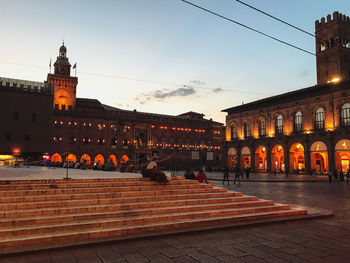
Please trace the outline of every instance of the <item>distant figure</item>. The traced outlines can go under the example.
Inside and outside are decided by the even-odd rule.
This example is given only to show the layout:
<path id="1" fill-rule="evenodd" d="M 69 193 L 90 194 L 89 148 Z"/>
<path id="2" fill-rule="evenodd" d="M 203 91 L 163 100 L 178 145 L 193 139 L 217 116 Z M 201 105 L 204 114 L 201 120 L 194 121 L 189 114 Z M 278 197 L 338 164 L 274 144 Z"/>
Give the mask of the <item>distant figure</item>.
<path id="1" fill-rule="evenodd" d="M 248 165 L 245 169 L 246 179 L 249 180 L 250 172 L 250 168 Z"/>
<path id="2" fill-rule="evenodd" d="M 208 183 L 206 175 L 203 171 L 202 168 L 197 175 L 196 178 L 197 181 L 198 179 L 199 183 L 204 183 L 202 182 Z"/>
<path id="3" fill-rule="evenodd" d="M 234 183 L 234 185 L 237 179 L 239 182 L 239 186 L 241 181 L 241 176 L 243 176 L 242 173 L 241 168 L 237 166 L 235 170 L 235 174 Z"/>
<path id="4" fill-rule="evenodd" d="M 350 175 L 350 169 L 348 169 L 346 175 L 346 179 L 347 185 L 349 183 Z"/>
<path id="5" fill-rule="evenodd" d="M 225 184 L 225 179 L 227 182 L 229 186 L 229 171 L 228 167 L 225 167 L 223 173 L 223 184 Z"/>
<path id="6" fill-rule="evenodd" d="M 333 172 L 330 170 L 328 173 L 329 184 L 330 183 L 332 183 Z"/>
<path id="7" fill-rule="evenodd" d="M 339 177 L 339 181 L 343 182 L 344 180 L 344 174 L 342 170 L 340 170 Z"/>
<path id="8" fill-rule="evenodd" d="M 196 178 L 195 179 L 195 174 L 193 170 L 194 169 L 188 169 L 187 171 L 186 169 L 185 178 L 186 179 L 191 180 L 195 180 Z"/>
<path id="9" fill-rule="evenodd" d="M 142 176 L 145 177 L 150 177 L 150 180 L 159 182 L 161 184 L 166 184 L 168 181 L 166 176 L 158 167 L 154 157 L 151 162 L 148 164 L 146 169 L 143 173 Z"/>
<path id="10" fill-rule="evenodd" d="M 333 174 L 335 181 L 338 181 L 338 174 L 337 169 L 335 169 Z"/>

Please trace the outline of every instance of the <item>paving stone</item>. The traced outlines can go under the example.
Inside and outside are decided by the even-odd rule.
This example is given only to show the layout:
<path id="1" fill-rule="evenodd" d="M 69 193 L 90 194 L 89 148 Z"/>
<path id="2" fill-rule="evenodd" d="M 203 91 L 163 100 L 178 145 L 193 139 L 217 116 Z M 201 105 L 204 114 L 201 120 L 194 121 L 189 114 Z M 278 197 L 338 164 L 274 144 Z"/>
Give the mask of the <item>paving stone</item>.
<path id="1" fill-rule="evenodd" d="M 151 261 L 149 262 L 160 263 L 172 263 L 176 262 L 174 261 L 168 257 L 162 254 L 158 254 L 154 255 L 150 255 L 146 257 Z"/>
<path id="2" fill-rule="evenodd" d="M 186 256 L 180 256 L 182 257 L 173 258 L 174 261 L 178 263 L 197 263 L 201 261 L 198 261 L 190 257 Z"/>
<path id="3" fill-rule="evenodd" d="M 159 249 L 161 253 L 168 257 L 169 258 L 178 257 L 183 255 L 183 253 L 182 253 L 178 250 L 174 248 L 170 247 L 164 247 Z"/>
<path id="4" fill-rule="evenodd" d="M 216 258 L 223 262 L 228 263 L 241 263 L 245 262 L 241 260 L 240 259 L 230 255 L 221 255 L 223 256 L 219 256 Z"/>
<path id="5" fill-rule="evenodd" d="M 60 251 L 55 251 L 50 253 L 50 257 L 51 257 L 53 263 L 76 263 L 77 261 L 70 252 L 69 250 L 64 250 Z"/>
<path id="6" fill-rule="evenodd" d="M 145 257 L 139 253 L 129 253 L 131 254 L 126 254 L 122 256 L 129 262 L 132 263 L 142 263 L 149 262 L 149 260 Z"/>
<path id="7" fill-rule="evenodd" d="M 211 255 L 206 254 L 199 250 L 195 248 L 187 248 L 182 251 L 182 252 L 186 255 L 193 258 L 194 259 L 204 263 L 213 263 L 220 262 L 219 260 L 214 257 L 210 256 Z"/>
<path id="8" fill-rule="evenodd" d="M 267 262 L 263 259 L 259 258 L 255 256 L 250 255 L 248 256 L 240 257 L 240 260 L 247 263 L 265 263 Z"/>
<path id="9" fill-rule="evenodd" d="M 104 263 L 111 263 L 120 262 L 126 260 L 111 246 L 97 246 L 99 247 L 94 247 L 92 248 L 99 259 Z"/>

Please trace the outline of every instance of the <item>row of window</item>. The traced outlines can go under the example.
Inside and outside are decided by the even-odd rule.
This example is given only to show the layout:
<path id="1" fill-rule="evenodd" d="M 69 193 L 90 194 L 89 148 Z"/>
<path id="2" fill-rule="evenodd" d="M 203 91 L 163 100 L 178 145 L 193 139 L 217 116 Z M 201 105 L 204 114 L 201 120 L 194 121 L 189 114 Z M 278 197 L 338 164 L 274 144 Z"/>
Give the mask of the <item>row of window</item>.
<path id="1" fill-rule="evenodd" d="M 149 141 L 147 145 L 137 140 L 135 140 L 125 139 L 120 141 L 121 145 L 123 146 L 127 146 L 131 144 L 136 144 L 140 146 L 146 146 L 156 148 L 156 147 L 169 148 L 167 147 L 176 148 L 199 149 L 214 149 L 219 150 L 221 146 L 213 146 L 209 143 L 206 144 L 202 141 L 201 145 L 196 142 L 192 145 L 188 140 L 186 145 L 185 145 L 181 139 L 178 143 L 174 143 L 174 139 L 169 143 L 164 140 L 160 142 L 158 142 L 155 138 L 153 141 Z M 93 143 L 93 139 L 92 139 L 88 137 L 85 137 L 81 139 L 82 143 L 87 145 Z M 61 142 L 63 141 L 63 137 L 57 136 L 52 137 L 53 142 Z M 100 138 L 96 140 L 96 143 L 100 145 L 104 145 L 106 143 L 106 139 Z M 69 138 L 69 143 L 74 144 L 78 142 L 78 138 L 72 136 L 72 137 Z M 117 138 L 113 137 L 110 144 L 112 146 L 117 146 L 118 142 Z"/>
<path id="2" fill-rule="evenodd" d="M 325 110 L 321 107 L 316 110 L 314 120 L 314 128 L 317 130 L 323 130 L 325 127 Z M 350 127 L 350 103 L 345 103 L 342 107 L 340 113 L 340 125 L 343 127 Z M 293 123 L 293 133 L 299 133 L 303 131 L 303 120 L 302 113 L 299 111 L 295 113 Z M 283 134 L 283 116 L 279 114 L 275 120 L 275 134 Z M 259 120 L 258 125 L 259 136 L 266 136 L 266 120 L 262 118 Z M 244 137 L 247 138 L 251 137 L 251 127 L 249 122 L 244 122 Z M 233 139 L 237 138 L 237 127 L 233 124 L 231 127 L 231 138 Z"/>
<path id="3" fill-rule="evenodd" d="M 19 121 L 20 119 L 20 117 L 19 112 L 14 112 L 13 115 L 13 121 Z M 36 113 L 32 113 L 31 116 L 31 121 L 34 122 L 37 120 L 37 116 Z"/>

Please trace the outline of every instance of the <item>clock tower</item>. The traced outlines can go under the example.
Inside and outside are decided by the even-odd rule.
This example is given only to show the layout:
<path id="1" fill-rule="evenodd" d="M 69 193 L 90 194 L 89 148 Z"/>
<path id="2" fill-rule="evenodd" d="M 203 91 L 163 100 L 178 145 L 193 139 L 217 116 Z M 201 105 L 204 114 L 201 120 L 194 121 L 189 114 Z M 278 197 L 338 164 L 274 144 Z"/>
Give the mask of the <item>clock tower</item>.
<path id="1" fill-rule="evenodd" d="M 66 56 L 67 50 L 63 43 L 59 50 L 59 55 L 54 65 L 54 74 L 49 73 L 47 77 L 47 82 L 54 85 L 54 109 L 59 110 L 72 110 L 75 108 L 76 100 L 76 88 L 78 81 L 77 77 L 70 76 L 70 72 L 71 66 Z"/>

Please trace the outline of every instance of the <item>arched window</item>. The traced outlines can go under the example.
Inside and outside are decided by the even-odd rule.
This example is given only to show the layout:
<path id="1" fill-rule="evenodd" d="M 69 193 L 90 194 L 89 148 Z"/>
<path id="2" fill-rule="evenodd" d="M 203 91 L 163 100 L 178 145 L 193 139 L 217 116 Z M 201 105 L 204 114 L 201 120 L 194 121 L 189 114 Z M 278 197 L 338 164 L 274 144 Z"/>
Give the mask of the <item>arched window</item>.
<path id="1" fill-rule="evenodd" d="M 296 114 L 295 112 L 294 119 L 294 132 L 301 132 L 302 130 L 302 114 L 299 110 Z"/>
<path id="2" fill-rule="evenodd" d="M 320 108 L 317 109 L 315 115 L 315 129 L 324 129 L 325 116 L 324 115 L 324 109 L 320 107 Z"/>
<path id="3" fill-rule="evenodd" d="M 264 120 L 263 118 L 259 120 L 259 136 L 265 136 L 266 134 L 266 123 L 265 118 Z"/>
<path id="4" fill-rule="evenodd" d="M 349 127 L 350 125 L 350 103 L 346 103 L 342 106 L 341 111 L 341 123 L 342 127 Z"/>
<path id="5" fill-rule="evenodd" d="M 278 134 L 283 134 L 283 116 L 281 115 L 279 115 L 276 119 L 275 133 Z"/>
<path id="6" fill-rule="evenodd" d="M 237 131 L 236 126 L 232 124 L 231 127 L 231 140 L 234 139 L 238 138 L 237 137 Z"/>
<path id="7" fill-rule="evenodd" d="M 247 138 L 251 136 L 250 124 L 249 122 L 245 122 L 244 125 L 244 137 Z"/>

